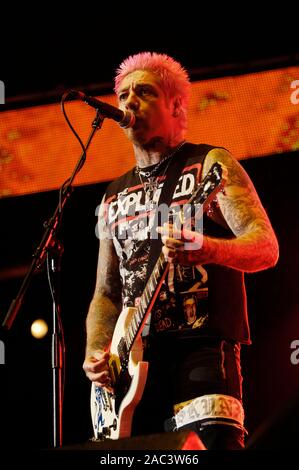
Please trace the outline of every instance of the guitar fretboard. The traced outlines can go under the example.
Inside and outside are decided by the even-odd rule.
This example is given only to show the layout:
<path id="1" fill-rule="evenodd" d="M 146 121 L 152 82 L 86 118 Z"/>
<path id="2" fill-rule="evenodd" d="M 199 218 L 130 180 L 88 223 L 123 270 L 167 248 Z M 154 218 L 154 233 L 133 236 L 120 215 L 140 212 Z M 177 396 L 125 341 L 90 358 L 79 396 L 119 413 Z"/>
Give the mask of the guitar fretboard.
<path id="1" fill-rule="evenodd" d="M 126 367 L 128 360 L 128 356 L 134 342 L 139 332 L 147 318 L 147 313 L 149 313 L 150 308 L 154 302 L 159 291 L 158 288 L 159 284 L 165 276 L 168 266 L 168 264 L 165 258 L 162 251 L 156 263 L 144 289 L 136 311 L 131 320 L 124 336 L 120 341 L 118 347 L 118 353 L 122 367 Z"/>
<path id="2" fill-rule="evenodd" d="M 133 316 L 126 334 L 126 342 L 129 350 L 130 350 L 135 339 L 143 322 L 145 321 L 148 308 L 153 299 L 154 294 L 167 266 L 167 262 L 162 251 L 155 265 L 151 275 L 149 278 L 142 295 L 135 315 Z"/>

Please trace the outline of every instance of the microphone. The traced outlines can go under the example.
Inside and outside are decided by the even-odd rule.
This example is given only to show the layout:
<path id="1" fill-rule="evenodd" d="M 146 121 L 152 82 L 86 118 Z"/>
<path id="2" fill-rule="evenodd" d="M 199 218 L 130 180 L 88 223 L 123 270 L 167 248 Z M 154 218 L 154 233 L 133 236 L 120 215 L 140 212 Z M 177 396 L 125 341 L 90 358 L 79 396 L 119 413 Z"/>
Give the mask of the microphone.
<path id="1" fill-rule="evenodd" d="M 71 90 L 71 96 L 78 98 L 99 111 L 104 117 L 112 119 L 119 123 L 120 127 L 125 128 L 129 128 L 134 126 L 135 122 L 135 116 L 131 111 L 127 110 L 125 112 L 105 102 L 99 100 L 93 97 L 85 95 L 83 92 L 75 90 Z"/>

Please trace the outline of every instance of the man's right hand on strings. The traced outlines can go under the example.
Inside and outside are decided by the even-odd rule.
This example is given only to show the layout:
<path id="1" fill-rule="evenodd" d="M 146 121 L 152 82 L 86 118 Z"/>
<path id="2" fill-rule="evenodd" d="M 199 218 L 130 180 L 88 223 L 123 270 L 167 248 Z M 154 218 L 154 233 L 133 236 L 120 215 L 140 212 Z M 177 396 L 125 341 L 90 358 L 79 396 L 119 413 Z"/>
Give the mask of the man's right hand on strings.
<path id="1" fill-rule="evenodd" d="M 83 364 L 83 368 L 87 377 L 97 386 L 105 388 L 109 391 L 113 392 L 111 385 L 111 378 L 109 368 L 109 361 L 110 353 L 98 350 L 100 351 L 96 351 L 91 355 L 87 356 Z"/>

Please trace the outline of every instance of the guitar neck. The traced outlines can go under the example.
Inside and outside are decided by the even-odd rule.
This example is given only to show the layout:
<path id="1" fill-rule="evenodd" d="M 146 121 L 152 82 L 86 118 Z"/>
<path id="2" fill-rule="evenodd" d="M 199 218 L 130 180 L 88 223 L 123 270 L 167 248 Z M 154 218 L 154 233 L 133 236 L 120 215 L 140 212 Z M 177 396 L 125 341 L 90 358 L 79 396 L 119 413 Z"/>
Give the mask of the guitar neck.
<path id="1" fill-rule="evenodd" d="M 136 337 L 143 328 L 146 321 L 147 317 L 151 310 L 153 305 L 155 302 L 161 286 L 168 271 L 169 265 L 164 256 L 162 251 L 148 280 L 141 297 L 137 310 L 135 314 L 131 320 L 126 332 L 125 337 L 125 341 L 127 346 L 127 350 L 130 351 Z"/>

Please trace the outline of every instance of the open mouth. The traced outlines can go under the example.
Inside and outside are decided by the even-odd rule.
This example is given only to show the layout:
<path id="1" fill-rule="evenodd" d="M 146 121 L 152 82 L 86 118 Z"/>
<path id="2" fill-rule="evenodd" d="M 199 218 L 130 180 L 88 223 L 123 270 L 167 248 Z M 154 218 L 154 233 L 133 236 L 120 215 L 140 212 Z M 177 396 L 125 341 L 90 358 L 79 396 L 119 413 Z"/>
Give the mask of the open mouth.
<path id="1" fill-rule="evenodd" d="M 137 127 L 140 127 L 141 120 L 137 117 L 135 115 L 135 122 L 132 128 L 134 130 L 139 128 Z"/>

